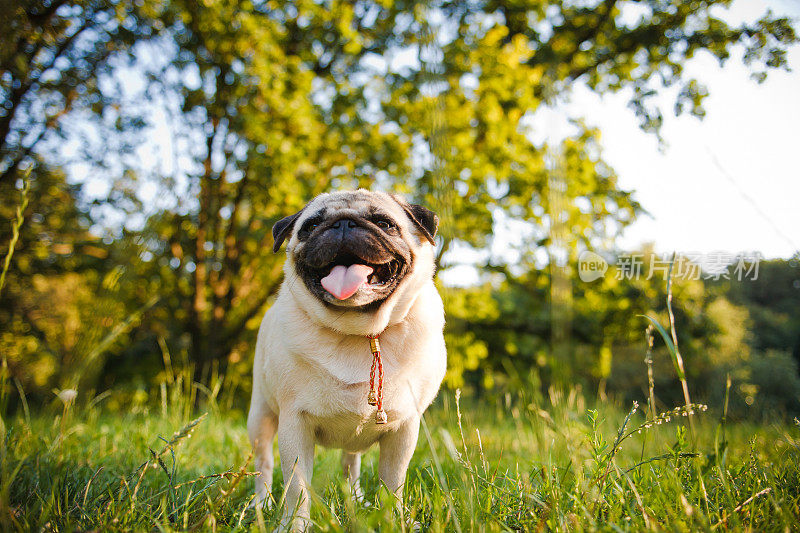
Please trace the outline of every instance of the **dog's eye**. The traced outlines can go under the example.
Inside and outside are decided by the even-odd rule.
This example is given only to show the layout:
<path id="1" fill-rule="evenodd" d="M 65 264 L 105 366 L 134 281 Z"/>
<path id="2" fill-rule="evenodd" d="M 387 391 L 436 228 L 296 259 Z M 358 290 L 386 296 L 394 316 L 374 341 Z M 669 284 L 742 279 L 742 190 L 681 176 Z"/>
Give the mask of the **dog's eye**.
<path id="1" fill-rule="evenodd" d="M 394 225 L 389 221 L 385 219 L 380 219 L 375 222 L 377 226 L 384 230 L 388 230 L 394 227 Z"/>
<path id="2" fill-rule="evenodd" d="M 320 223 L 320 219 L 310 219 L 304 223 L 300 231 L 304 233 L 309 233 L 318 227 Z"/>

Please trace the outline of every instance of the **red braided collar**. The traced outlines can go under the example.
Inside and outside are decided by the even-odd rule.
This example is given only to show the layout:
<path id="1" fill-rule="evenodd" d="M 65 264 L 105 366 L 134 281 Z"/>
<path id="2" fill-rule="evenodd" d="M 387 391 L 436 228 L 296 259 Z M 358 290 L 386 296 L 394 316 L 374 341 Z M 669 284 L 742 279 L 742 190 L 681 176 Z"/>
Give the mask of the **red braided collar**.
<path id="1" fill-rule="evenodd" d="M 383 424 L 387 423 L 387 416 L 386 412 L 383 408 L 383 368 L 381 358 L 381 353 L 379 339 L 379 335 L 368 335 L 370 342 L 370 349 L 373 355 L 372 364 L 370 375 L 370 389 L 368 397 L 368 401 L 369 405 L 377 406 L 376 417 L 376 424 Z M 378 378 L 377 390 L 376 392 L 375 383 L 376 367 Z"/>

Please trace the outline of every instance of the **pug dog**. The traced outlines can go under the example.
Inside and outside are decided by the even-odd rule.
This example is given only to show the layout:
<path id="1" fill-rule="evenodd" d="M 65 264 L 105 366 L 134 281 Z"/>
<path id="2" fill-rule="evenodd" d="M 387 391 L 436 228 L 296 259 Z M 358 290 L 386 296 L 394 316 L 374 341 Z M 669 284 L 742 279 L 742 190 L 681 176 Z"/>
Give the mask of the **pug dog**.
<path id="1" fill-rule="evenodd" d="M 273 306 L 265 314 L 259 330 L 255 352 L 252 399 L 247 424 L 259 474 L 256 481 L 255 504 L 269 503 L 273 469 L 273 439 L 277 436 L 285 489 L 284 525 L 298 531 L 309 525 L 309 493 L 316 444 L 342 450 L 341 466 L 355 496 L 360 497 L 359 475 L 361 454 L 376 442 L 380 446 L 379 471 L 381 482 L 401 500 L 407 469 L 417 442 L 421 415 L 436 397 L 446 370 L 443 303 L 433 283 L 438 216 L 423 206 L 410 204 L 397 195 L 361 190 L 320 194 L 297 213 L 278 221 L 273 228 L 274 253 L 287 241 L 284 279 Z"/>

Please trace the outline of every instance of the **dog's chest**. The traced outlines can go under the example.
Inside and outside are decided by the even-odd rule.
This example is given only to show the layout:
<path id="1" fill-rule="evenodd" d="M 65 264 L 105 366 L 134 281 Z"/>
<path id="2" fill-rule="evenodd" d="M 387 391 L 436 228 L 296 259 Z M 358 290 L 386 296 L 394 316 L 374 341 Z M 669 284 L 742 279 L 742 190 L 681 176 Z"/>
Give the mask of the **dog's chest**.
<path id="1" fill-rule="evenodd" d="M 397 421 L 391 424 L 379 425 L 375 423 L 374 414 L 347 412 L 340 412 L 333 416 L 317 415 L 306 413 L 305 417 L 314 436 L 315 443 L 327 447 L 345 449 L 349 451 L 362 451 L 374 444 L 385 431 L 396 427 Z M 397 419 L 397 412 L 394 417 Z"/>
<path id="2" fill-rule="evenodd" d="M 419 377 L 395 362 L 382 361 L 384 368 L 382 397 L 383 407 L 387 411 L 388 424 L 376 424 L 377 407 L 369 404 L 371 360 L 366 359 L 361 361 L 364 368 L 356 368 L 350 375 L 340 366 L 334 366 L 337 372 L 330 372 L 328 366 L 315 364 L 308 374 L 307 394 L 299 394 L 297 406 L 312 430 L 317 443 L 327 447 L 343 448 L 354 451 L 368 448 L 385 432 L 396 428 L 400 423 L 417 414 L 417 399 L 421 394 Z M 379 380 L 377 374 L 373 383 L 377 391 Z"/>
<path id="3" fill-rule="evenodd" d="M 374 380 L 370 380 L 371 367 L 370 362 L 358 381 L 353 378 L 345 380 L 323 368 L 317 368 L 307 374 L 308 380 L 307 384 L 308 394 L 303 394 L 301 410 L 317 417 L 331 422 L 344 421 L 350 430 L 368 420 L 374 422 L 377 407 L 369 404 L 368 399 L 370 389 L 377 391 L 380 386 L 382 390 L 383 408 L 389 412 L 393 412 L 399 417 L 403 418 L 415 412 L 414 391 L 419 389 L 415 376 L 410 376 L 400 368 L 384 364 L 382 381 L 376 369 Z"/>
<path id="4" fill-rule="evenodd" d="M 364 393 L 353 396 L 343 395 L 336 400 L 332 399 L 320 405 L 313 406 L 303 411 L 303 416 L 312 432 L 316 443 L 326 447 L 340 448 L 352 451 L 362 451 L 376 442 L 382 434 L 395 429 L 415 414 L 415 409 L 407 397 L 402 397 L 397 393 L 383 400 L 388 420 L 387 424 L 377 424 L 375 415 L 377 408 L 368 404 L 366 392 L 369 387 L 364 387 Z"/>
<path id="5" fill-rule="evenodd" d="M 281 370 L 269 372 L 269 365 L 265 366 L 266 392 L 283 416 L 284 410 L 302 417 L 318 444 L 355 451 L 366 449 L 384 433 L 415 417 L 429 405 L 436 393 L 444 373 L 445 359 L 441 335 L 427 335 L 415 328 L 400 325 L 381 335 L 381 365 L 383 369 L 383 406 L 388 416 L 388 424 L 376 424 L 377 407 L 368 403 L 373 360 L 369 339 L 365 336 L 342 336 L 323 329 L 307 334 L 281 337 L 282 348 L 273 353 L 288 353 L 288 357 L 276 360 L 273 367 Z M 376 390 L 380 381 L 379 372 L 376 367 L 374 383 Z"/>

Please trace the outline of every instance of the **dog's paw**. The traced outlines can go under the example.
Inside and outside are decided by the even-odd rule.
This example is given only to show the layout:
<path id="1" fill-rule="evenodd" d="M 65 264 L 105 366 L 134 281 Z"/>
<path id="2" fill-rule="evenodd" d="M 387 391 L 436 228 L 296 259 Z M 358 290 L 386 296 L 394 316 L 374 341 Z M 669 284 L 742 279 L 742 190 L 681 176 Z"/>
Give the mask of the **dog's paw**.
<path id="1" fill-rule="evenodd" d="M 365 498 L 363 491 L 360 487 L 356 487 L 351 489 L 350 496 L 353 502 L 359 505 L 365 505 L 365 503 L 368 503 Z"/>
<path id="2" fill-rule="evenodd" d="M 312 530 L 312 524 L 309 519 L 296 516 L 292 517 L 288 517 L 284 516 L 279 525 L 272 533 L 304 533 Z"/>
<path id="3" fill-rule="evenodd" d="M 366 509 L 370 509 L 376 506 L 375 505 L 372 501 L 371 501 L 365 498 L 362 498 L 356 501 L 357 504 Z"/>

